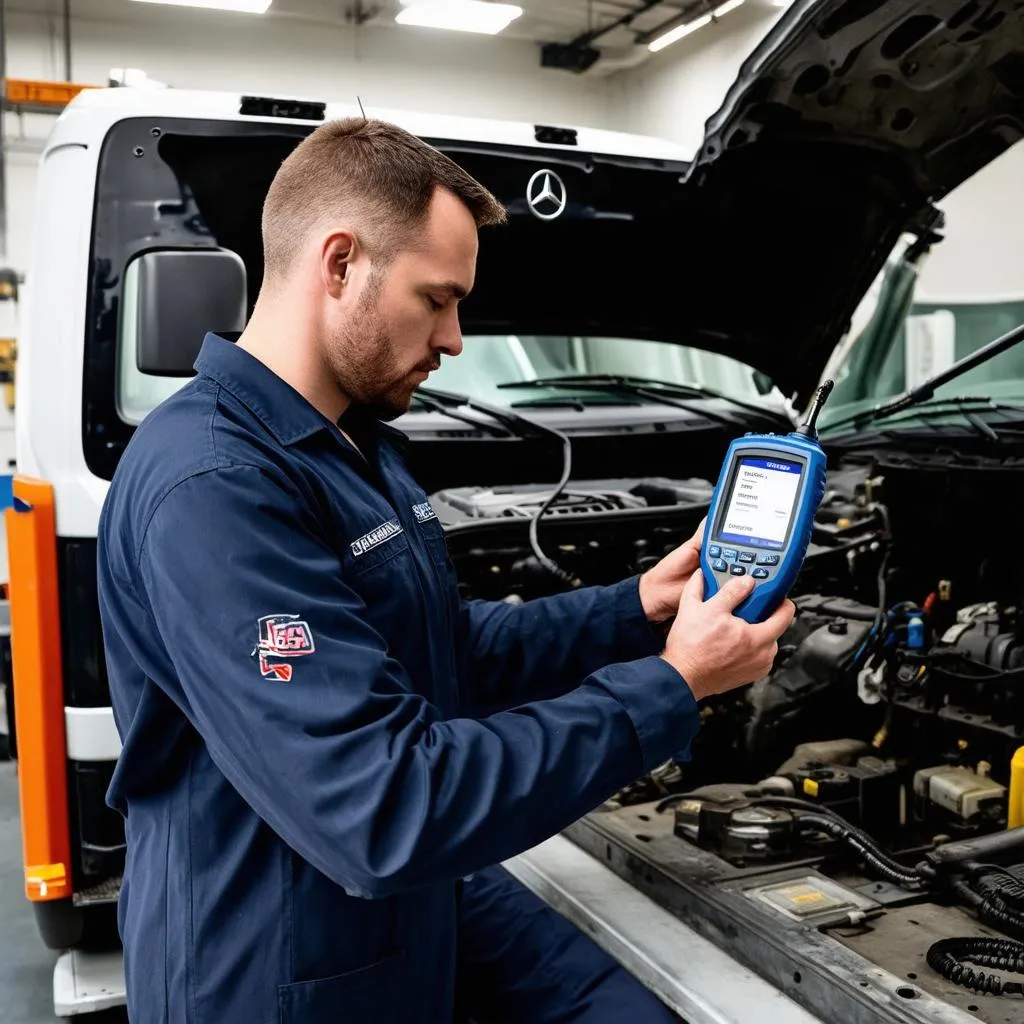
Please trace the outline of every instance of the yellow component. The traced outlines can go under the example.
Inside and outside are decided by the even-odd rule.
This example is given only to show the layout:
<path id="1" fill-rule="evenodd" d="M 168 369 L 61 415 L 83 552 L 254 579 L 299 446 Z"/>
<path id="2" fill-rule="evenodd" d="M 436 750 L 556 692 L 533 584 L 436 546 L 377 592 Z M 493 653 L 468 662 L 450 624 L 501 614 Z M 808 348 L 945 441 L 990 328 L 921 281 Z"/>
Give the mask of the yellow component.
<path id="1" fill-rule="evenodd" d="M 1024 747 L 1019 747 L 1011 758 L 1010 773 L 1010 781 L 1008 803 L 1008 816 L 1007 827 L 1011 829 L 1024 825 Z"/>
<path id="2" fill-rule="evenodd" d="M 62 895 L 68 884 L 67 870 L 64 864 L 29 865 L 25 870 L 25 881 L 27 898 L 31 900 L 44 900 L 50 893 L 51 886 L 56 890 L 58 895 Z"/>
<path id="3" fill-rule="evenodd" d="M 680 809 L 686 813 L 694 814 L 700 812 L 702 805 L 702 801 L 688 800 L 682 803 Z"/>
<path id="4" fill-rule="evenodd" d="M 825 897 L 823 893 L 819 892 L 807 892 L 802 894 L 791 896 L 791 902 L 799 904 L 803 904 L 822 901 Z"/>
<path id="5" fill-rule="evenodd" d="M 805 794 L 813 797 L 817 797 L 819 792 L 819 786 L 818 781 L 808 778 L 803 781 L 803 789 Z"/>
<path id="6" fill-rule="evenodd" d="M 851 521 L 846 518 L 841 518 L 836 521 L 836 526 L 841 529 L 845 529 L 851 525 Z"/>
<path id="7" fill-rule="evenodd" d="M 951 597 L 951 591 L 952 585 L 950 580 L 940 580 L 938 586 L 938 595 L 940 600 L 945 601 L 949 601 Z"/>
<path id="8" fill-rule="evenodd" d="M 888 734 L 888 730 L 886 726 L 882 726 L 875 735 L 872 742 L 872 746 L 876 749 L 880 749 L 886 741 Z"/>
<path id="9" fill-rule="evenodd" d="M 967 740 L 960 738 L 957 742 L 957 747 L 959 751 L 964 751 L 968 748 L 969 744 Z"/>
<path id="10" fill-rule="evenodd" d="M 16 341 L 12 338 L 0 338 L 0 382 L 3 386 L 7 406 L 10 411 L 14 411 L 15 403 L 14 386 L 17 354 Z"/>

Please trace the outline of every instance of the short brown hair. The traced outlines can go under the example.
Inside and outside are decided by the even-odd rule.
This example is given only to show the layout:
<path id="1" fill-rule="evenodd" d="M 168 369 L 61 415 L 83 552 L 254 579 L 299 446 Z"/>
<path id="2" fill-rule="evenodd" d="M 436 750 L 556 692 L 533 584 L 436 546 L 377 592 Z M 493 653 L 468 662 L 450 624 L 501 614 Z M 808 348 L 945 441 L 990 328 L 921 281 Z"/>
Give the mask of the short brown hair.
<path id="1" fill-rule="evenodd" d="M 319 223 L 341 213 L 356 217 L 366 229 L 361 240 L 373 259 L 385 265 L 415 229 L 424 223 L 435 190 L 442 187 L 455 195 L 470 211 L 478 227 L 504 223 L 508 216 L 503 206 L 492 194 L 450 158 L 412 134 L 392 124 L 380 120 L 352 118 L 325 123 L 303 140 L 281 165 L 265 198 L 262 219 L 265 276 L 286 274 L 308 233 Z"/>

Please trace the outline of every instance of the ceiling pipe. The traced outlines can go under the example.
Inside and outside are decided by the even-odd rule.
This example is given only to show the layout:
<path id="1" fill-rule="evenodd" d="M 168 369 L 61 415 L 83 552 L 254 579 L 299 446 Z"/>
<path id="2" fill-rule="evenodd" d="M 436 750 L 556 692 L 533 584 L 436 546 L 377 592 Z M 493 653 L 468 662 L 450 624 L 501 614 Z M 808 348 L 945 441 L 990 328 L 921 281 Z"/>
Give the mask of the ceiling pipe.
<path id="1" fill-rule="evenodd" d="M 639 5 L 600 27 L 584 32 L 568 43 L 546 43 L 542 45 L 541 66 L 569 70 L 579 73 L 587 71 L 601 58 L 601 52 L 592 44 L 603 36 L 620 27 L 628 27 L 639 16 L 652 9 L 661 5 L 666 0 L 643 0 Z"/>
<path id="2" fill-rule="evenodd" d="M 64 55 L 64 71 L 65 81 L 69 83 L 72 81 L 72 55 L 71 32 L 71 0 L 64 0 L 63 5 L 63 33 Z"/>

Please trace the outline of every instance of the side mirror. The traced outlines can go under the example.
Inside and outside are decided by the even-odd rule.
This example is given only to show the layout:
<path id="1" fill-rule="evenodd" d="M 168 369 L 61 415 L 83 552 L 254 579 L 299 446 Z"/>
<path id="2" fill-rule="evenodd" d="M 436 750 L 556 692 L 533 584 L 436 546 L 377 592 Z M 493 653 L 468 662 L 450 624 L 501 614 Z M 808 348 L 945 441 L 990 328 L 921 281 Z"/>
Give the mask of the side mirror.
<path id="1" fill-rule="evenodd" d="M 123 328 L 134 333 L 137 369 L 144 374 L 173 377 L 188 377 L 194 375 L 194 365 L 206 332 L 229 333 L 241 332 L 245 325 L 248 301 L 245 264 L 236 253 L 220 249 L 195 249 L 191 250 L 158 250 L 145 253 L 131 263 L 126 274 L 125 290 L 126 316 Z"/>

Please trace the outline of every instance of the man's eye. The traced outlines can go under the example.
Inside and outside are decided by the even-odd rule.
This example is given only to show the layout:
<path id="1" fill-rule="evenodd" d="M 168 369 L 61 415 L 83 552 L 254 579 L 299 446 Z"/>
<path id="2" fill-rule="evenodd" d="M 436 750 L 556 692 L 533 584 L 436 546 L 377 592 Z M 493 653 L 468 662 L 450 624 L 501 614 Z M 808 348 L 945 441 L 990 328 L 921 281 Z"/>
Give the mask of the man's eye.
<path id="1" fill-rule="evenodd" d="M 437 312 L 441 311 L 444 307 L 444 303 L 439 302 L 432 297 L 428 296 L 427 299 L 428 303 L 433 311 Z"/>

